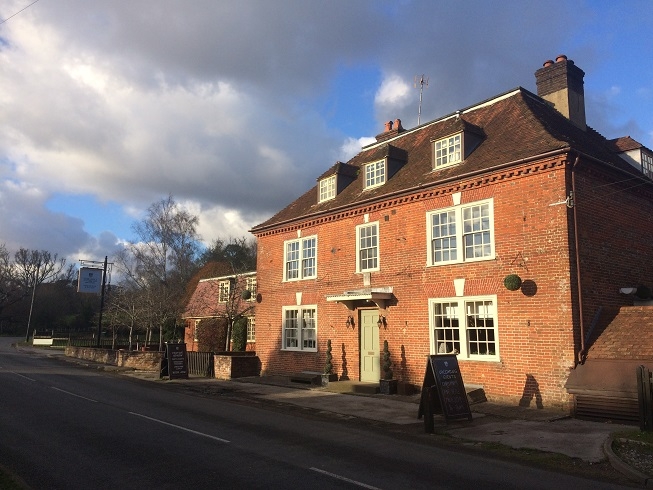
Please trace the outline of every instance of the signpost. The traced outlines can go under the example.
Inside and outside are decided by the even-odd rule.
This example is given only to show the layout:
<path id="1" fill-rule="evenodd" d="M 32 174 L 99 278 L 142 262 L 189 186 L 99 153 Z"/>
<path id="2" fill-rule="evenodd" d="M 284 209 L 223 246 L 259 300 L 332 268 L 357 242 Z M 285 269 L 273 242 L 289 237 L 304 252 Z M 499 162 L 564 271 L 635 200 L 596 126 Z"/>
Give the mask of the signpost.
<path id="1" fill-rule="evenodd" d="M 433 415 L 441 412 L 447 423 L 451 420 L 462 419 L 473 420 L 456 355 L 429 355 L 422 390 L 420 404 L 418 412 L 418 418 L 424 417 L 425 431 L 431 434 L 434 430 Z"/>

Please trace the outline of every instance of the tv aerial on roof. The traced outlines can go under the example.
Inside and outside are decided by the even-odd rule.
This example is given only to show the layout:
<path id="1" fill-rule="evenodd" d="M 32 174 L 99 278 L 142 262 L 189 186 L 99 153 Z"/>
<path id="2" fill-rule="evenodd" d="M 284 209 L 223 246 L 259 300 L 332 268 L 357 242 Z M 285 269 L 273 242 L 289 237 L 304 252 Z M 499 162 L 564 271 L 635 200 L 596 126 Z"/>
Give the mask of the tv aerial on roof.
<path id="1" fill-rule="evenodd" d="M 426 79 L 423 73 L 421 76 L 415 76 L 414 81 L 414 87 L 417 88 L 419 84 L 420 92 L 419 100 L 418 115 L 418 126 L 420 125 L 421 115 L 422 96 L 424 87 L 428 86 L 429 80 L 428 76 Z"/>

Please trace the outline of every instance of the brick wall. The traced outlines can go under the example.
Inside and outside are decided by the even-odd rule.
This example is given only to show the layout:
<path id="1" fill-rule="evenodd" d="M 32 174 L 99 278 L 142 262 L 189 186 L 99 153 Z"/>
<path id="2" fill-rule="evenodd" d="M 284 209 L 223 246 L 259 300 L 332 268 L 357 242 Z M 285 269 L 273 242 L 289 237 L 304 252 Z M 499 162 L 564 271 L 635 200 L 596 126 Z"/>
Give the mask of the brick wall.
<path id="1" fill-rule="evenodd" d="M 260 372 L 260 361 L 258 357 L 253 355 L 221 355 L 215 354 L 214 359 L 215 379 L 227 379 L 254 376 L 258 376 Z"/>
<path id="2" fill-rule="evenodd" d="M 73 347 L 69 346 L 65 348 L 65 356 L 72 357 L 109 365 L 136 369 L 146 371 L 152 371 L 159 372 L 163 353 L 156 351 L 142 352 L 92 348 L 88 347 Z"/>

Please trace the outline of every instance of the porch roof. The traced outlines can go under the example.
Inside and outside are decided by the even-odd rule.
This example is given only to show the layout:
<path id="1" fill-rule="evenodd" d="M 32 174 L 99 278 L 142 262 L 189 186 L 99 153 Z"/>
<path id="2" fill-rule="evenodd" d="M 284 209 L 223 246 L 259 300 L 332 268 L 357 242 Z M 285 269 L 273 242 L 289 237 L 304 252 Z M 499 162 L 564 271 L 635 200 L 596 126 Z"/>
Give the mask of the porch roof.
<path id="1" fill-rule="evenodd" d="M 363 302 L 370 302 L 376 304 L 379 309 L 386 309 L 386 302 L 392 298 L 393 291 L 393 287 L 387 285 L 386 287 L 368 288 L 346 291 L 341 294 L 326 295 L 326 301 L 331 302 L 338 302 L 344 304 L 349 310 L 353 311 L 357 305 L 359 305 Z"/>

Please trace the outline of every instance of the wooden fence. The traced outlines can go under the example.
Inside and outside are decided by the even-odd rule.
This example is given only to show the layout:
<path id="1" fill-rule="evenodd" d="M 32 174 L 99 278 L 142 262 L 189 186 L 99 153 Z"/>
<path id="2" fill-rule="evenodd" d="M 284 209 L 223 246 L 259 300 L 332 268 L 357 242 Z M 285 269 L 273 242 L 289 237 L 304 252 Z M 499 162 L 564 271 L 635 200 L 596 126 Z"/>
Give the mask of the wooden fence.
<path id="1" fill-rule="evenodd" d="M 640 428 L 643 431 L 653 431 L 653 381 L 651 371 L 644 366 L 641 365 L 637 367 L 637 381 L 639 408 Z"/>
<path id="2" fill-rule="evenodd" d="M 211 378 L 215 378 L 214 367 L 214 356 L 213 352 L 196 352 L 192 351 L 187 353 L 188 359 L 188 371 L 189 375 L 203 376 Z"/>

